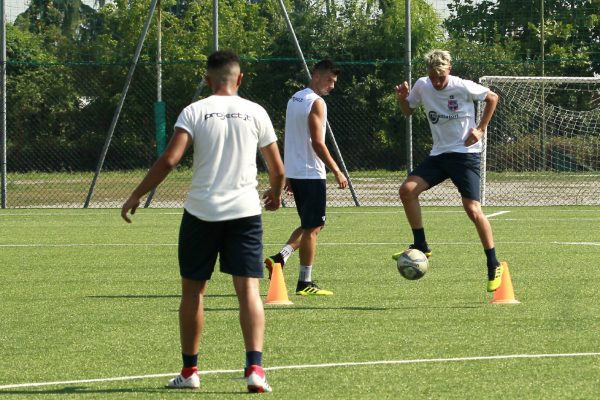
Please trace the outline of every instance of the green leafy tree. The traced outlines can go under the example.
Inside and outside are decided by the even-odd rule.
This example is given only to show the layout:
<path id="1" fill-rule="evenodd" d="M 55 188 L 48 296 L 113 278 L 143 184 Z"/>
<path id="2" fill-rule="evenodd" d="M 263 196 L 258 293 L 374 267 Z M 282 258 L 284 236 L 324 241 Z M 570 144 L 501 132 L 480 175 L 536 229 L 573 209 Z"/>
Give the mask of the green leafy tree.
<path id="1" fill-rule="evenodd" d="M 451 12 L 444 25 L 452 38 L 462 38 L 482 44 L 513 47 L 517 44 L 518 57 L 523 61 L 532 60 L 539 62 L 541 55 L 541 4 L 539 0 L 522 1 L 518 0 L 484 0 L 480 2 L 453 0 L 448 5 Z M 589 75 L 593 72 L 599 72 L 596 58 L 600 47 L 598 5 L 598 0 L 544 0 L 544 47 L 547 74 L 562 75 Z"/>

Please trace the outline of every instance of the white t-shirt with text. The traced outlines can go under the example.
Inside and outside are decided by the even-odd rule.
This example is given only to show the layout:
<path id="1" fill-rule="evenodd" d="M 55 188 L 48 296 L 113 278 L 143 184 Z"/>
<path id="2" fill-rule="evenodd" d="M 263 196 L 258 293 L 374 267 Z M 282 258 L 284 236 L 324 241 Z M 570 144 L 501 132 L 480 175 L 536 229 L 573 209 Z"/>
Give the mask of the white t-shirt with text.
<path id="1" fill-rule="evenodd" d="M 214 95 L 188 105 L 180 114 L 175 126 L 188 132 L 193 140 L 193 170 L 192 183 L 184 208 L 191 214 L 204 221 L 223 221 L 258 215 L 262 212 L 257 188 L 257 168 L 256 163 L 257 147 L 265 147 L 277 140 L 272 123 L 265 109 L 257 104 L 237 96 L 218 96 Z"/>
<path id="2" fill-rule="evenodd" d="M 442 90 L 435 89 L 428 77 L 422 77 L 416 81 L 407 99 L 410 108 L 416 109 L 419 105 L 423 105 L 429 122 L 433 139 L 433 145 L 430 155 L 437 155 L 448 152 L 469 153 L 480 153 L 482 149 L 482 140 L 467 148 L 464 143 L 472 127 L 476 127 L 474 101 L 484 101 L 490 89 L 471 81 L 450 75 L 448 85 Z"/>

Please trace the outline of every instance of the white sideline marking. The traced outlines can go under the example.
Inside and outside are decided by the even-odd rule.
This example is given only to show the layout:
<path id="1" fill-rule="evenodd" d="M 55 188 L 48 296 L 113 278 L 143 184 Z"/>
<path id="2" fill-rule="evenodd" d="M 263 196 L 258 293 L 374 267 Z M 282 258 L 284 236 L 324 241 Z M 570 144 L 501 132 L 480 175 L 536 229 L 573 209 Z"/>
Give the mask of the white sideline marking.
<path id="1" fill-rule="evenodd" d="M 600 356 L 600 352 L 591 352 L 587 353 L 532 354 L 522 354 L 506 355 L 445 358 L 403 360 L 390 360 L 359 362 L 329 363 L 279 366 L 263 368 L 267 371 L 295 369 L 323 368 L 336 367 L 379 365 L 430 363 L 491 360 L 510 359 L 524 359 L 547 358 L 572 357 Z M 167 373 L 163 374 L 157 374 L 134 376 L 77 380 L 46 382 L 40 382 L 6 385 L 0 386 L 0 389 L 7 389 L 29 387 L 35 387 L 57 385 L 65 385 L 86 383 L 107 382 L 141 379 L 148 379 L 173 376 L 178 373 Z M 227 373 L 238 373 L 244 371 L 241 369 L 234 370 L 225 370 L 199 371 L 200 375 Z"/>
<path id="2" fill-rule="evenodd" d="M 50 248 L 65 248 L 88 247 L 176 247 L 178 243 L 94 243 L 66 244 L 39 243 L 37 244 L 0 244 L 0 248 L 32 248 L 34 247 L 41 248 L 45 247 Z M 410 244 L 409 242 L 404 243 L 398 242 L 322 242 L 318 246 L 395 246 L 399 245 Z M 584 245 L 599 246 L 600 242 L 561 242 L 553 241 L 548 243 L 552 244 L 569 245 Z M 472 241 L 470 242 L 430 242 L 431 245 L 455 245 L 459 246 L 476 244 L 480 241 Z M 539 244 L 539 241 L 496 241 L 496 243 L 505 244 L 511 244 L 524 245 Z M 280 246 L 280 243 L 264 243 L 263 246 Z"/>
<path id="3" fill-rule="evenodd" d="M 506 214 L 511 212 L 509 211 L 498 211 L 500 212 L 493 213 L 489 215 L 487 215 L 487 218 L 492 218 L 496 216 Z"/>
<path id="4" fill-rule="evenodd" d="M 561 245 L 585 245 L 596 246 L 600 246 L 600 242 L 552 242 L 550 243 Z"/>

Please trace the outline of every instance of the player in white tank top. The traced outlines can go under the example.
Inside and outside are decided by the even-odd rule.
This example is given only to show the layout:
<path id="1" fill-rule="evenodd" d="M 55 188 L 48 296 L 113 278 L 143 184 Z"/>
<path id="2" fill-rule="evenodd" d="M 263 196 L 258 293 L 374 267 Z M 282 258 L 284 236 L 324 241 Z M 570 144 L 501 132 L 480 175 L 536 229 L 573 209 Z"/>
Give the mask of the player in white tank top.
<path id="1" fill-rule="evenodd" d="M 279 253 L 266 259 L 265 264 L 271 273 L 274 264 L 278 263 L 283 266 L 289 257 L 296 249 L 300 249 L 300 268 L 296 294 L 301 295 L 332 295 L 331 291 L 319 288 L 312 279 L 312 273 L 317 244 L 317 237 L 325 222 L 326 194 L 326 166 L 333 172 L 339 188 L 346 188 L 348 184 L 347 179 L 331 156 L 325 144 L 327 108 L 322 96 L 328 95 L 335 86 L 339 69 L 329 60 L 322 60 L 314 66 L 311 81 L 306 89 L 296 92 L 288 101 L 286 115 L 284 158 L 288 187 L 294 186 L 294 196 L 301 223 L 292 233 L 286 244 Z"/>

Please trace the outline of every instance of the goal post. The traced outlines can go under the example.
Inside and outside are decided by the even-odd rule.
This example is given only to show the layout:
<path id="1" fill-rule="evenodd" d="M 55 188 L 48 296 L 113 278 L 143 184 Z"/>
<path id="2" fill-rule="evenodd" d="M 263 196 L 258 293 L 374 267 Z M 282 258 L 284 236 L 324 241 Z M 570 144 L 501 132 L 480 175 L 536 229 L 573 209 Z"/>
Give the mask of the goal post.
<path id="1" fill-rule="evenodd" d="M 486 132 L 482 157 L 481 192 L 482 204 L 505 205 L 537 205 L 600 204 L 600 77 L 533 77 L 511 76 L 483 76 L 479 82 L 499 95 L 499 103 Z M 478 105 L 478 119 L 484 108 L 483 104 Z"/>

